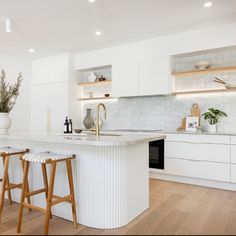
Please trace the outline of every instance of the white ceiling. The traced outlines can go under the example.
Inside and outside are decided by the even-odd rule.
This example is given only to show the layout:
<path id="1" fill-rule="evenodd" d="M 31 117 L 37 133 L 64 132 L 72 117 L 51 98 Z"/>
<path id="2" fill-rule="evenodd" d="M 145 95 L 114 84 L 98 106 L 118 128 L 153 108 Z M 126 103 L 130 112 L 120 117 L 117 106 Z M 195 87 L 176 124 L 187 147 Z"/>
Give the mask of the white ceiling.
<path id="1" fill-rule="evenodd" d="M 84 51 L 147 38 L 150 37 L 175 33 L 228 22 L 236 20 L 236 0 L 212 0 L 214 6 L 208 9 L 203 7 L 204 0 L 97 0 L 92 4 L 87 0 L 0 0 L 0 51 L 26 57 L 37 58 L 68 51 Z M 4 22 L 4 18 L 11 18 L 13 22 L 13 29 L 12 33 L 5 33 Z M 28 52 L 28 48 L 35 48 L 36 52 L 33 55 Z M 94 36 L 97 30 L 102 30 L 102 36 Z"/>

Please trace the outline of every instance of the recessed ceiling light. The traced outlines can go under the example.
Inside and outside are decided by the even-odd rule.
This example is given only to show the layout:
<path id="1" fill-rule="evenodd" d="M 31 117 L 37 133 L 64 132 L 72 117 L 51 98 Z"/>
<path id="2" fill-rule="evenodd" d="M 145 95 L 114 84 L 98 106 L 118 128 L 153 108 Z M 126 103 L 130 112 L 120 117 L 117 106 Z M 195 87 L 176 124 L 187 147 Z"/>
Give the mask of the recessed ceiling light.
<path id="1" fill-rule="evenodd" d="M 35 51 L 36 50 L 32 48 L 30 49 L 29 50 L 30 53 L 34 53 Z"/>
<path id="2" fill-rule="evenodd" d="M 89 0 L 90 3 L 94 3 L 96 1 L 94 0 Z"/>
<path id="3" fill-rule="evenodd" d="M 212 6 L 213 5 L 212 2 L 205 2 L 204 5 L 205 8 L 208 8 Z"/>
<path id="4" fill-rule="evenodd" d="M 98 36 L 100 36 L 102 34 L 101 31 L 97 31 L 94 33 Z"/>
<path id="5" fill-rule="evenodd" d="M 11 33 L 12 30 L 10 29 L 12 28 L 11 25 L 12 27 L 11 20 L 10 19 L 6 19 L 5 22 L 5 30 L 7 33 Z"/>

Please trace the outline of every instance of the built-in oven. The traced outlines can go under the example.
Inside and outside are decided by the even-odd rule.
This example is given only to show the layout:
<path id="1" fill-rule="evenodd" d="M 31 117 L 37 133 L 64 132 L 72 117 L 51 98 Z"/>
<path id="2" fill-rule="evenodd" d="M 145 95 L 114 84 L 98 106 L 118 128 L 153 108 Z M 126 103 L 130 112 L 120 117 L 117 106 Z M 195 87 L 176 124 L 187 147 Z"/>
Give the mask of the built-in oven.
<path id="1" fill-rule="evenodd" d="M 164 170 L 164 165 L 165 165 L 164 161 L 165 143 L 164 139 L 162 140 L 154 141 L 149 143 L 149 167 L 153 169 L 159 169 Z"/>

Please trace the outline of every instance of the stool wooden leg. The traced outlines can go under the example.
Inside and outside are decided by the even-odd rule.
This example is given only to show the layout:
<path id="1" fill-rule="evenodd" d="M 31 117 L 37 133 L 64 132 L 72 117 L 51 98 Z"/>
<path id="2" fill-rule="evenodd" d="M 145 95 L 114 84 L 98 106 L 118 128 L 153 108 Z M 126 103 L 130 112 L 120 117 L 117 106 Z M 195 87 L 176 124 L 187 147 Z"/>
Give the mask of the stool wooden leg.
<path id="1" fill-rule="evenodd" d="M 27 177 L 26 184 L 26 193 L 29 193 L 29 186 L 28 179 Z M 24 169 L 25 161 L 20 158 L 21 160 L 23 170 L 24 172 Z M 31 204 L 31 200 L 29 196 L 28 195 L 27 200 L 28 204 Z M 29 211 L 32 211 L 31 207 L 30 209 L 29 207 Z"/>
<path id="2" fill-rule="evenodd" d="M 0 202 L 0 220 L 1 222 L 3 208 L 5 195 L 7 183 L 8 172 L 9 166 L 9 156 L 5 156 L 4 161 L 5 159 L 4 167 L 4 171 L 2 184 L 2 188 Z"/>
<path id="3" fill-rule="evenodd" d="M 9 204 L 10 204 L 14 203 L 12 201 L 11 190 L 9 189 L 7 190 L 8 194 L 8 198 Z M 8 188 L 10 184 L 9 176 L 8 172 L 7 175 L 6 184 L 7 188 Z M 3 168 L 5 165 L 5 157 L 2 157 L 3 163 Z M 4 192 L 4 196 L 5 198 L 5 194 Z"/>
<path id="4" fill-rule="evenodd" d="M 46 189 L 45 196 L 46 194 L 46 201 L 48 197 L 48 191 L 49 187 L 48 186 L 48 182 L 47 171 L 46 164 L 41 164 L 42 171 L 44 184 L 44 188 Z M 50 211 L 50 217 L 52 220 L 52 214 Z"/>
<path id="5" fill-rule="evenodd" d="M 67 167 L 67 171 L 68 175 L 69 184 L 71 199 L 72 210 L 73 220 L 75 228 L 77 228 L 77 222 L 76 211 L 75 196 L 74 191 L 73 178 L 72 169 L 71 160 L 67 160 L 66 163 Z"/>
<path id="6" fill-rule="evenodd" d="M 49 230 L 49 226 L 50 216 L 52 204 L 52 200 L 54 185 L 56 171 L 56 167 L 57 163 L 55 163 L 55 162 L 51 164 L 51 170 L 49 186 L 47 201 L 47 205 L 45 221 L 44 235 L 48 235 Z"/>
<path id="7" fill-rule="evenodd" d="M 7 190 L 8 194 L 8 198 L 9 204 L 13 204 L 11 193 L 11 190 L 9 189 Z M 7 188 L 10 186 L 9 173 L 7 176 Z"/>
<path id="8" fill-rule="evenodd" d="M 29 169 L 30 162 L 26 161 L 24 165 L 23 184 L 22 182 L 22 186 L 21 199 L 20 205 L 19 214 L 17 230 L 17 233 L 20 233 L 21 229 L 22 222 L 23 212 L 25 197 L 26 192 L 27 184 Z"/>

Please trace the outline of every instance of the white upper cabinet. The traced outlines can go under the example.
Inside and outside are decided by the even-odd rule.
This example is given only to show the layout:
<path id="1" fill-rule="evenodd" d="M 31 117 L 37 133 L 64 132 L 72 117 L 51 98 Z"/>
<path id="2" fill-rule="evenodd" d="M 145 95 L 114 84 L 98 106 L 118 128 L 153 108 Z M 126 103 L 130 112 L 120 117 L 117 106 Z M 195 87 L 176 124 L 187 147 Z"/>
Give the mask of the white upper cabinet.
<path id="1" fill-rule="evenodd" d="M 171 93 L 171 78 L 170 57 L 167 51 L 161 47 L 161 45 L 157 44 L 155 40 L 149 40 L 143 42 L 136 45 L 138 54 L 135 63 L 131 53 L 131 55 L 127 54 L 122 57 L 133 62 L 124 62 L 114 63 L 112 68 L 113 92 L 114 97 L 144 96 L 157 95 L 163 95 Z"/>
<path id="2" fill-rule="evenodd" d="M 50 83 L 63 82 L 68 80 L 69 76 L 69 53 L 64 53 L 66 54 L 62 54 L 41 59 L 34 60 L 32 63 L 32 84 L 36 85 L 37 84 L 46 84 Z"/>
<path id="3" fill-rule="evenodd" d="M 170 73 L 170 68 L 169 57 L 166 56 L 166 57 L 154 59 L 154 60 L 148 59 L 150 60 L 141 61 L 139 64 L 139 96 L 158 95 L 170 94 L 170 84 L 171 83 L 170 78 L 171 78 Z"/>
<path id="4" fill-rule="evenodd" d="M 33 61 L 32 65 L 31 105 L 31 129 L 34 130 L 48 131 L 51 130 L 61 132 L 63 129 L 63 125 L 65 116 L 69 115 L 69 104 L 71 101 L 69 96 L 71 89 L 69 89 L 69 85 L 70 73 L 69 67 L 70 63 L 69 58 L 69 54 L 61 54 L 55 56 L 41 59 Z"/>
<path id="5" fill-rule="evenodd" d="M 141 96 L 158 95 L 162 95 L 169 94 L 173 91 L 170 90 L 171 86 L 171 75 L 170 77 L 171 72 L 170 59 L 169 53 L 164 46 L 155 39 L 151 39 L 140 42 L 139 49 L 139 95 Z"/>
<path id="6" fill-rule="evenodd" d="M 112 65 L 112 95 L 115 97 L 126 97 L 139 96 L 162 95 L 171 93 L 170 88 L 170 65 L 168 57 L 157 60 L 148 60 L 137 62 L 128 62 L 116 63 Z"/>
<path id="7" fill-rule="evenodd" d="M 117 63 L 112 64 L 112 96 L 117 97 L 121 97 L 138 96 L 139 94 L 139 67 L 138 62 L 121 62 Z"/>

